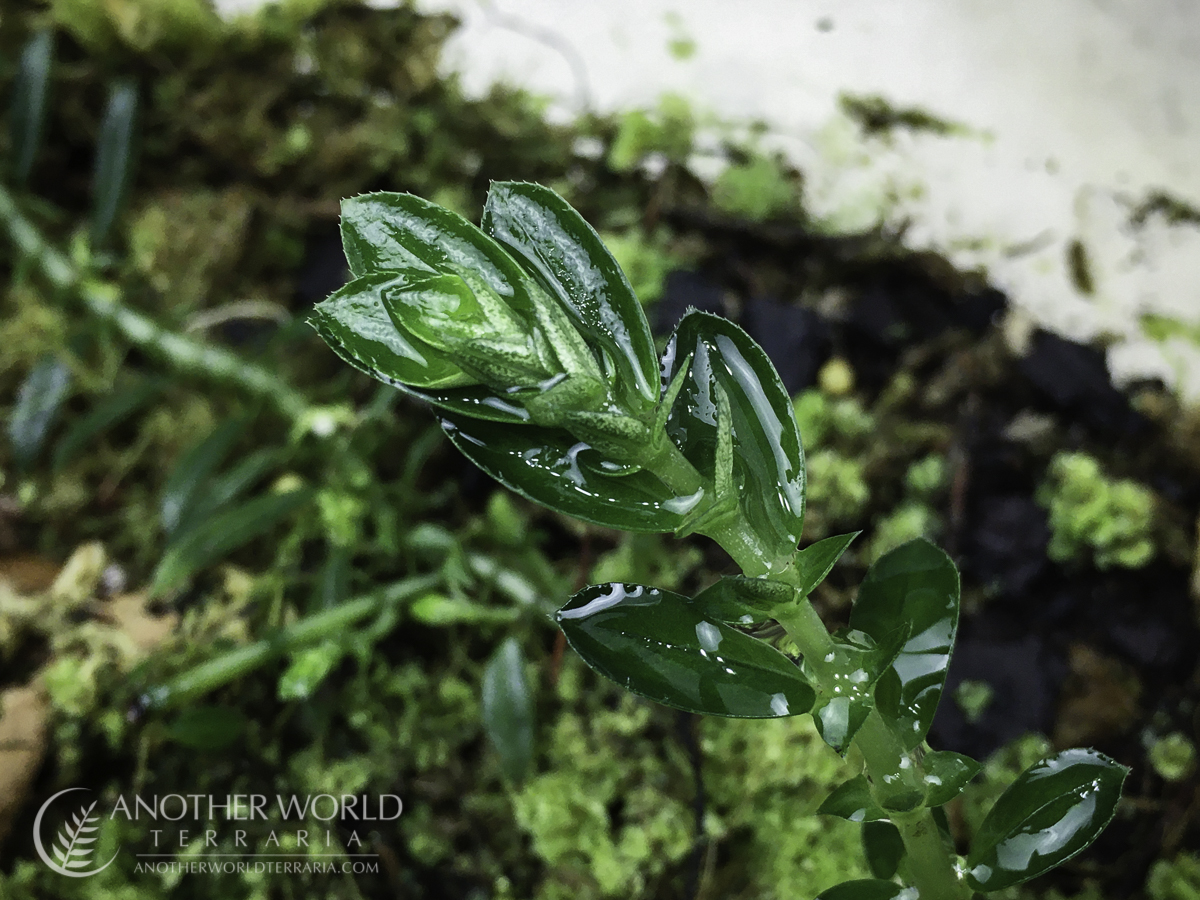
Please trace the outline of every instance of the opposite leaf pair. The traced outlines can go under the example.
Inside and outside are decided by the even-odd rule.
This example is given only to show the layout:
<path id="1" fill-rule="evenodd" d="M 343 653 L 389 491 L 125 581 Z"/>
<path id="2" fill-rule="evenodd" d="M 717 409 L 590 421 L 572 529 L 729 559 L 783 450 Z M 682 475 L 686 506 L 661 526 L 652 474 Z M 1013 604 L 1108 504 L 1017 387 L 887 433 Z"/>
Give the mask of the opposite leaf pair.
<path id="1" fill-rule="evenodd" d="M 310 321 L 343 359 L 372 376 L 431 402 L 441 410 L 443 428 L 462 452 L 501 482 L 533 500 L 596 524 L 633 531 L 719 534 L 735 519 L 747 523 L 750 540 L 737 561 L 754 575 L 787 565 L 802 530 L 804 487 L 803 454 L 789 399 L 764 352 L 744 332 L 722 318 L 694 312 L 682 319 L 660 360 L 641 306 L 617 264 L 589 225 L 555 193 L 537 185 L 501 182 L 491 189 L 480 230 L 454 213 L 407 194 L 371 194 L 344 202 L 341 232 L 354 281 L 316 307 Z"/>

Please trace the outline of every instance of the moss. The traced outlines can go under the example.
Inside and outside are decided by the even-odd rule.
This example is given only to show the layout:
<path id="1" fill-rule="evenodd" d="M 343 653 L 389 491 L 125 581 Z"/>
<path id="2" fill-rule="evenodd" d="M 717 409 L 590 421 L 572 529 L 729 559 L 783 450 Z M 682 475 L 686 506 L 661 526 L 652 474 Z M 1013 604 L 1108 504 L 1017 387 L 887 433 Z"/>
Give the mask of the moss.
<path id="1" fill-rule="evenodd" d="M 1200 856 L 1186 851 L 1176 855 L 1173 860 L 1159 859 L 1151 868 L 1146 885 L 1146 892 L 1152 900 L 1197 900 L 1200 896 Z"/>
<path id="2" fill-rule="evenodd" d="M 799 180 L 788 168 L 781 158 L 754 154 L 748 160 L 730 165 L 717 178 L 712 187 L 712 202 L 716 208 L 731 215 L 759 222 L 799 213 Z"/>
<path id="3" fill-rule="evenodd" d="M 1051 460 L 1046 479 L 1037 491 L 1038 502 L 1048 508 L 1051 537 L 1047 552 L 1051 559 L 1061 562 L 1080 558 L 1087 553 L 1093 556 L 1097 566 L 1103 569 L 1113 566 L 1139 568 L 1149 563 L 1156 553 L 1151 532 L 1155 496 L 1146 487 L 1132 480 L 1117 480 L 1107 477 L 1096 460 L 1084 453 L 1060 452 Z"/>
<path id="4" fill-rule="evenodd" d="M 657 108 L 653 110 L 632 110 L 621 114 L 616 134 L 609 149 L 607 160 L 609 167 L 615 172 L 631 172 L 639 166 L 652 154 L 660 154 L 668 161 L 681 164 L 690 156 L 695 134 L 696 120 L 689 101 L 680 95 L 667 93 L 660 98 Z"/>

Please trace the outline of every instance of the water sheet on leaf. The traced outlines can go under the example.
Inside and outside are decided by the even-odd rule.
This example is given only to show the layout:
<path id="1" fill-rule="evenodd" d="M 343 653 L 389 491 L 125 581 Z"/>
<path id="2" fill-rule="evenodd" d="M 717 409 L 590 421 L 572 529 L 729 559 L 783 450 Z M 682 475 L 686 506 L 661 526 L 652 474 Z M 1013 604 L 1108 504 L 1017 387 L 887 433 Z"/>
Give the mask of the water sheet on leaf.
<path id="1" fill-rule="evenodd" d="M 991 892 L 1018 884 L 1048 871 L 1087 847 L 1105 828 L 1114 815 L 1128 769 L 1096 751 L 1088 749 L 1070 749 L 1048 757 L 1026 770 L 997 800 L 973 839 L 967 862 L 966 880 L 976 891 Z"/>
<path id="2" fill-rule="evenodd" d="M 592 227 L 566 201 L 550 189 L 536 184 L 517 182 L 497 182 L 492 184 L 482 217 L 482 229 L 506 247 L 537 280 L 564 305 L 591 346 L 614 366 L 619 396 L 634 409 L 648 409 L 658 400 L 658 359 L 645 312 L 616 261 Z"/>
<path id="3" fill-rule="evenodd" d="M 959 615 L 959 577 L 956 567 L 944 552 L 928 541 L 918 538 L 886 554 L 872 565 L 860 588 L 851 613 L 850 627 L 866 632 L 880 642 L 906 624 L 911 628 L 905 644 L 892 666 L 877 683 L 875 695 L 878 710 L 908 750 L 920 744 L 932 722 L 942 692 L 956 634 Z"/>
<path id="4" fill-rule="evenodd" d="M 668 434 L 688 459 L 704 476 L 717 481 L 716 465 L 722 429 L 718 421 L 718 387 L 724 393 L 732 419 L 733 451 L 732 456 L 734 497 L 715 499 L 736 504 L 762 545 L 762 564 L 767 572 L 790 561 L 803 529 L 805 470 L 801 443 L 790 400 L 766 354 L 744 331 L 722 317 L 694 311 L 682 318 L 663 355 L 663 388 L 675 379 L 678 366 L 691 365 L 667 422 Z"/>
<path id="5" fill-rule="evenodd" d="M 612 583 L 588 587 L 574 596 L 557 614 L 557 620 L 572 646 L 593 669 L 634 692 L 671 707 L 701 714 L 751 718 L 772 718 L 802 714 L 811 708 L 815 693 L 797 666 L 775 648 L 723 623 L 704 617 L 687 596 L 634 584 Z"/>

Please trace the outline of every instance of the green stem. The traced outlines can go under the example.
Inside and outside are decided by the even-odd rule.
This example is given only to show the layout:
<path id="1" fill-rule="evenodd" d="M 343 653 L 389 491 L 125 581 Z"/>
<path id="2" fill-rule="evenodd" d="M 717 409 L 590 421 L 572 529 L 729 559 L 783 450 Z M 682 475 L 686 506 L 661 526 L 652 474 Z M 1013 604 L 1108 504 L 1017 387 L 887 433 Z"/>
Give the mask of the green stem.
<path id="1" fill-rule="evenodd" d="M 147 691 L 145 697 L 146 705 L 153 709 L 174 708 L 197 699 L 246 675 L 282 654 L 295 651 L 322 639 L 341 636 L 347 628 L 389 606 L 431 590 L 440 582 L 440 576 L 432 574 L 407 579 L 371 594 L 351 600 L 301 619 L 273 636 L 225 653 L 204 662 Z"/>
<path id="2" fill-rule="evenodd" d="M 67 257 L 49 243 L 33 223 L 22 214 L 12 195 L 0 184 L 0 219 L 18 250 L 34 261 L 46 279 L 57 289 L 74 294 L 91 314 L 116 328 L 130 343 L 163 360 L 174 369 L 194 375 L 230 383 L 255 396 L 265 399 L 292 421 L 300 420 L 310 409 L 302 395 L 269 370 L 255 365 L 224 349 L 208 346 L 165 329 L 122 304 L 116 287 L 83 276 Z"/>
<path id="3" fill-rule="evenodd" d="M 922 900 L 962 900 L 967 894 L 964 883 L 959 880 L 953 861 L 942 840 L 931 810 L 923 805 L 909 812 L 888 814 L 904 840 L 909 871 Z M 861 752 L 877 800 L 887 809 L 889 800 L 923 790 L 923 772 L 919 762 L 904 747 L 873 708 L 853 740 Z M 776 611 L 775 618 L 783 626 L 802 653 L 809 669 L 818 679 L 818 693 L 822 684 L 830 681 L 829 665 L 824 659 L 835 646 L 831 636 L 808 599 L 797 596 L 796 602 L 786 609 Z M 788 580 L 792 570 L 785 570 L 784 580 Z"/>

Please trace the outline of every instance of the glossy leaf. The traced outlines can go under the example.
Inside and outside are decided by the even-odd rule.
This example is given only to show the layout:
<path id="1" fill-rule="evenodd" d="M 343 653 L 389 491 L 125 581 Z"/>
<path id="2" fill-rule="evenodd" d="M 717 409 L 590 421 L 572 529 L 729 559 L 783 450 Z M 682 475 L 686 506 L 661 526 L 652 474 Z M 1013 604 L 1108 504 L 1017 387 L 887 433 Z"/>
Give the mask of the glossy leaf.
<path id="1" fill-rule="evenodd" d="M 615 366 L 620 397 L 636 410 L 649 408 L 658 400 L 658 358 L 645 314 L 626 277 L 593 228 L 561 196 L 541 185 L 516 182 L 493 182 L 482 217 L 482 229 L 507 248 L 569 312 L 587 341 Z"/>
<path id="2" fill-rule="evenodd" d="M 344 250 L 351 273 L 356 278 L 385 270 L 417 269 L 431 273 L 452 272 L 477 278 L 499 296 L 509 301 L 519 311 L 528 310 L 529 300 L 521 286 L 525 276 L 519 265 L 491 238 L 460 215 L 422 198 L 410 194 L 381 192 L 361 195 L 343 200 L 341 207 L 341 230 Z"/>
<path id="3" fill-rule="evenodd" d="M 906 643 L 889 671 L 879 680 L 874 697 L 880 712 L 908 750 L 920 744 L 932 722 L 942 692 L 957 629 L 959 614 L 959 579 L 957 569 L 945 553 L 929 542 L 918 538 L 886 554 L 870 567 L 853 607 L 849 627 L 866 632 L 880 642 L 907 624 L 910 628 Z"/>
<path id="4" fill-rule="evenodd" d="M 844 754 L 874 706 L 873 688 L 894 662 L 909 632 L 903 626 L 878 643 L 867 633 L 853 630 L 842 630 L 833 634 L 833 649 L 824 657 L 818 695 L 812 711 L 815 724 L 824 741 L 840 754 Z"/>
<path id="5" fill-rule="evenodd" d="M 10 145 L 13 158 L 13 173 L 16 181 L 23 182 L 28 179 L 41 143 L 47 112 L 47 104 L 54 53 L 54 39 L 51 31 L 42 31 L 32 36 L 26 43 L 22 51 L 13 88 L 13 104 L 10 115 Z"/>
<path id="6" fill-rule="evenodd" d="M 759 540 L 761 551 L 755 561 L 739 560 L 747 574 L 761 574 L 746 567 L 754 564 L 769 572 L 790 563 L 802 530 L 805 482 L 803 454 L 790 400 L 765 352 L 741 329 L 721 317 L 693 311 L 681 320 L 663 356 L 663 385 L 672 383 L 680 366 L 690 365 L 690 371 L 674 404 L 667 425 L 668 434 L 692 464 L 709 479 L 717 479 L 717 459 L 722 429 L 718 423 L 719 389 L 727 399 L 732 419 L 732 468 L 734 497 L 716 497 L 738 508 Z"/>
<path id="7" fill-rule="evenodd" d="M 727 625 L 704 617 L 686 596 L 635 584 L 614 583 L 588 587 L 574 596 L 557 614 L 557 620 L 572 646 L 592 668 L 630 690 L 662 704 L 690 712 L 731 717 L 768 718 L 796 715 L 810 710 L 815 694 L 798 667 L 778 650 Z"/>
<path id="8" fill-rule="evenodd" d="M 518 783 L 524 779 L 532 763 L 534 735 L 534 709 L 532 688 L 525 670 L 525 661 L 518 642 L 513 638 L 509 638 L 501 644 L 488 663 L 484 673 L 482 695 L 482 712 L 484 728 L 489 740 L 500 758 L 502 769 L 507 777 Z"/>
<path id="9" fill-rule="evenodd" d="M 802 596 L 806 596 L 825 580 L 829 573 L 854 540 L 862 532 L 853 532 L 823 539 L 808 546 L 799 551 L 796 556 L 796 564 L 799 581 L 798 593 Z"/>
<path id="10" fill-rule="evenodd" d="M 443 388 L 477 384 L 478 379 L 468 375 L 442 351 L 429 345 L 415 336 L 402 325 L 394 322 L 386 307 L 384 296 L 387 291 L 401 289 L 418 274 L 410 270 L 376 272 L 356 278 L 313 308 L 309 321 L 331 348 L 346 362 L 378 380 L 396 387 Z"/>
<path id="11" fill-rule="evenodd" d="M 188 531 L 170 546 L 155 571 L 150 593 L 156 597 L 180 587 L 198 571 L 216 562 L 250 541 L 266 533 L 293 514 L 312 497 L 309 490 L 298 490 L 285 493 L 271 493 L 253 499 L 215 515 Z"/>
<path id="12" fill-rule="evenodd" d="M 904 887 L 891 881 L 879 879 L 863 879 L 842 883 L 821 893 L 815 900 L 918 900 L 918 894 L 915 888 Z"/>
<path id="13" fill-rule="evenodd" d="M 48 433 L 66 398 L 71 376 L 68 367 L 55 357 L 45 356 L 32 368 L 19 388 L 7 429 L 14 459 L 19 467 L 26 468 L 35 461 Z"/>
<path id="14" fill-rule="evenodd" d="M 125 200 L 132 180 L 134 151 L 134 136 L 138 112 L 138 95 L 136 86 L 131 81 L 119 81 L 111 87 L 99 134 L 93 184 L 94 197 L 91 230 L 92 246 L 99 246 L 107 236 Z"/>
<path id="15" fill-rule="evenodd" d="M 790 585 L 765 579 L 742 576 L 724 576 L 716 582 L 695 596 L 692 602 L 705 616 L 719 621 L 744 625 L 760 622 L 771 617 L 771 610 L 780 605 L 794 601 L 795 591 Z"/>
<path id="16" fill-rule="evenodd" d="M 940 806 L 948 802 L 958 795 L 982 768 L 981 764 L 972 758 L 950 751 L 935 751 L 926 754 L 923 760 L 924 780 L 928 787 L 924 804 L 933 807 Z"/>
<path id="17" fill-rule="evenodd" d="M 87 414 L 75 420 L 55 446 L 53 460 L 54 469 L 59 470 L 73 459 L 82 450 L 101 434 L 124 421 L 144 405 L 161 390 L 161 384 L 154 381 L 143 381 L 116 391 L 96 404 Z"/>
<path id="18" fill-rule="evenodd" d="M 868 868 L 874 877 L 880 879 L 889 879 L 895 876 L 905 852 L 903 839 L 898 829 L 891 822 L 874 821 L 864 823 L 862 830 L 862 840 Z"/>
<path id="19" fill-rule="evenodd" d="M 1015 885 L 1046 872 L 1083 850 L 1103 831 L 1115 813 L 1128 769 L 1092 749 L 1072 749 L 1050 756 L 1023 772 L 995 803 L 973 839 L 967 862 L 967 881 L 973 889 L 988 893 Z"/>
<path id="20" fill-rule="evenodd" d="M 165 484 L 160 502 L 160 522 L 165 533 L 170 536 L 178 527 L 188 513 L 191 506 L 201 497 L 209 479 L 224 460 L 244 430 L 246 424 L 240 420 L 228 420 L 215 428 L 208 436 L 189 449 L 174 466 Z"/>
<path id="21" fill-rule="evenodd" d="M 612 475 L 603 474 L 604 457 L 565 431 L 532 426 L 516 429 L 505 425 L 458 416 L 443 417 L 442 426 L 457 448 L 475 464 L 510 489 L 549 508 L 601 526 L 645 533 L 671 532 L 680 527 L 694 498 L 678 498 L 658 478 L 644 471 L 625 474 L 617 467 Z"/>
<path id="22" fill-rule="evenodd" d="M 825 800 L 818 809 L 817 813 L 836 816 L 856 823 L 871 822 L 887 819 L 888 815 L 877 803 L 873 797 L 869 783 L 865 775 L 858 775 L 837 787 Z"/>

